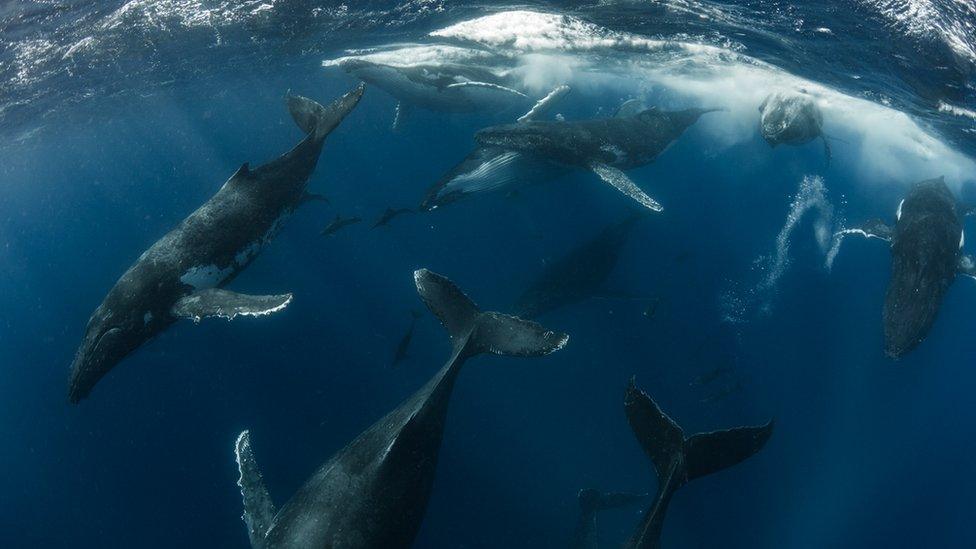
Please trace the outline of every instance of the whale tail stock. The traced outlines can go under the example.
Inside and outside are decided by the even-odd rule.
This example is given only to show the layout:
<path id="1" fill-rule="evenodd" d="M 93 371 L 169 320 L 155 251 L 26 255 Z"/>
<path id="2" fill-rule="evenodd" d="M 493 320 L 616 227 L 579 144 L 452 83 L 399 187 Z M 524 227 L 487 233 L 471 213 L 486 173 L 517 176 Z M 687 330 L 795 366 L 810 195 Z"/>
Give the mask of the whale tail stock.
<path id="1" fill-rule="evenodd" d="M 687 482 L 732 466 L 743 461 L 758 452 L 765 444 L 771 435 L 773 427 L 772 420 L 761 426 L 749 426 L 698 434 L 685 438 L 683 430 L 645 393 L 636 387 L 633 378 L 626 391 L 624 402 L 625 411 L 632 430 L 639 443 L 654 465 L 659 480 L 657 497 L 651 507 L 645 514 L 641 524 L 627 546 L 644 549 L 657 548 L 667 506 L 673 493 Z"/>
<path id="2" fill-rule="evenodd" d="M 291 94 L 290 89 L 285 98 L 288 109 L 293 119 L 300 129 L 307 134 L 315 133 L 315 139 L 323 139 L 336 128 L 339 124 L 353 109 L 357 105 L 365 90 L 365 84 L 360 83 L 357 87 L 331 103 L 326 107 L 313 100 L 303 96 Z"/>
<path id="3" fill-rule="evenodd" d="M 537 323 L 516 317 L 495 312 L 483 312 L 449 279 L 426 269 L 415 270 L 414 277 L 418 292 L 427 306 L 446 328 L 459 355 L 470 356 L 483 353 L 521 357 L 542 356 L 560 349 L 568 342 L 568 335 L 546 329 Z"/>

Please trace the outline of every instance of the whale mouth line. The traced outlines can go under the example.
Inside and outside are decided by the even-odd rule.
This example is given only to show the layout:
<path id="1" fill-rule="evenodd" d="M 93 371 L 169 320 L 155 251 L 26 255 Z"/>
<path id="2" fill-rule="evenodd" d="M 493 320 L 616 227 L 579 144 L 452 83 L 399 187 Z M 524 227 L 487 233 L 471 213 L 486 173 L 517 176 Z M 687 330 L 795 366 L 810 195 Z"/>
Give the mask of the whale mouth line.
<path id="1" fill-rule="evenodd" d="M 100 334 L 97 339 L 91 351 L 92 355 L 97 352 L 104 338 L 111 333 L 116 332 L 122 332 L 122 328 L 117 326 L 111 326 Z"/>

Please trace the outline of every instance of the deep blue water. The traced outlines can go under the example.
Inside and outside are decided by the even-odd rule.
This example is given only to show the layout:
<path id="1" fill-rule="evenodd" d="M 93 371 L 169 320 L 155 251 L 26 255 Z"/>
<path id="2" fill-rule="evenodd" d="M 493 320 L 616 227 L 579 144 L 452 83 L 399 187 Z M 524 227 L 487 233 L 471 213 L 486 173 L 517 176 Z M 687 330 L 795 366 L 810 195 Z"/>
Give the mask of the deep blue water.
<path id="1" fill-rule="evenodd" d="M 506 311 L 543 266 L 632 211 L 627 200 L 582 171 L 517 193 L 484 195 L 372 230 L 368 227 L 386 206 L 415 206 L 427 187 L 471 150 L 474 130 L 518 117 L 519 107 L 465 115 L 417 111 L 399 132 L 389 131 L 395 100 L 375 86 L 329 139 L 308 188 L 331 199 L 301 207 L 270 246 L 230 287 L 245 293 L 295 292 L 294 304 L 270 317 L 178 323 L 125 360 L 77 407 L 66 402 L 68 368 L 91 311 L 139 254 L 216 192 L 241 163 L 270 161 L 301 139 L 281 100 L 288 89 L 325 102 L 355 86 L 354 78 L 322 63 L 363 47 L 471 41 L 504 53 L 536 93 L 565 82 L 575 89 L 558 110 L 569 120 L 607 114 L 635 94 L 661 106 L 714 105 L 729 109 L 693 126 L 653 163 L 628 173 L 666 208 L 641 222 L 609 281 L 614 289 L 661 298 L 653 319 L 636 300 L 593 299 L 541 316 L 540 323 L 571 335 L 567 348 L 540 360 L 480 356 L 466 365 L 453 396 L 432 498 L 415 547 L 565 547 L 575 525 L 578 489 L 654 491 L 655 475 L 622 414 L 622 395 L 631 375 L 689 433 L 777 419 L 768 446 L 744 463 L 681 488 L 671 505 L 662 540 L 665 547 L 821 548 L 970 547 L 975 543 L 976 418 L 971 411 L 975 283 L 961 276 L 951 287 L 935 325 L 920 347 L 897 362 L 883 357 L 880 316 L 891 256 L 880 242 L 847 238 L 829 267 L 814 232 L 819 222 L 835 230 L 875 216 L 890 219 L 910 182 L 942 175 L 962 203 L 976 203 L 976 39 L 976 9 L 963 0 L 925 2 L 670 2 L 503 7 L 430 2 L 329 5 L 291 1 L 237 9 L 217 2 L 163 2 L 156 12 L 143 2 L 37 2 L 0 5 L 0 547 L 247 547 L 232 444 L 248 428 L 270 492 L 281 505 L 318 465 L 428 380 L 449 354 L 449 338 L 429 313 L 419 320 L 408 360 L 391 370 L 392 353 L 420 303 L 411 272 L 424 266 L 450 277 L 485 309 Z M 834 153 L 826 166 L 821 143 L 771 149 L 758 134 L 756 104 L 768 91 L 793 85 L 817 90 Z M 433 38 L 429 32 L 510 8 L 557 15 L 569 31 L 530 47 L 495 39 L 512 21 L 476 37 Z M 615 547 L 631 534 L 641 509 L 631 508 L 599 516 L 603 546 Z M 714 402 L 692 380 L 717 367 L 731 368 L 742 389 Z M 795 196 L 811 191 L 813 208 L 777 243 Z M 318 233 L 337 213 L 365 220 L 326 239 Z M 642 37 L 708 45 L 675 52 L 638 43 Z M 785 267 L 774 277 L 771 260 L 779 250 Z"/>

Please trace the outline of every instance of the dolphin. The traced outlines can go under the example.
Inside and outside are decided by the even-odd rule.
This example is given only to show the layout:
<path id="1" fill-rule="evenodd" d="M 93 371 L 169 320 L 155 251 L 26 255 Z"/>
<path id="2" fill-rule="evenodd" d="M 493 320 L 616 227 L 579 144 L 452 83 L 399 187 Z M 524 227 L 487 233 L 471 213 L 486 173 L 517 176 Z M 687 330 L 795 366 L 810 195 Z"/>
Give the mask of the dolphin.
<path id="1" fill-rule="evenodd" d="M 388 226 L 388 225 L 392 219 L 402 214 L 414 212 L 409 208 L 396 208 L 388 207 L 371 227 L 373 229 L 382 226 Z"/>
<path id="2" fill-rule="evenodd" d="M 343 218 L 337 213 L 334 219 L 320 231 L 320 236 L 332 236 L 339 231 L 348 226 L 361 222 L 362 218 L 357 216 L 353 216 L 348 218 Z"/>
<path id="3" fill-rule="evenodd" d="M 663 111 L 653 107 L 631 115 L 627 109 L 622 109 L 619 116 L 578 121 L 552 120 L 539 120 L 540 114 L 569 89 L 564 86 L 554 90 L 515 123 L 490 127 L 477 132 L 475 139 L 479 147 L 430 187 L 421 205 L 421 210 L 431 210 L 473 194 L 508 187 L 538 179 L 552 179 L 571 169 L 591 170 L 598 178 L 650 210 L 661 211 L 662 206 L 638 187 L 623 171 L 643 166 L 651 162 L 660 154 L 703 114 L 715 110 L 695 108 L 678 111 Z"/>
<path id="4" fill-rule="evenodd" d="M 542 273 L 522 294 L 516 301 L 515 310 L 518 315 L 527 318 L 533 318 L 556 309 L 582 301 L 597 294 L 604 289 L 605 283 L 615 267 L 623 247 L 628 240 L 639 220 L 644 217 L 642 213 L 635 213 L 624 220 L 607 226 L 595 237 L 572 250 L 566 255 L 548 264 Z"/>
<path id="5" fill-rule="evenodd" d="M 890 242 L 892 261 L 891 275 L 884 303 L 882 316 L 885 354 L 891 358 L 899 358 L 914 349 L 924 339 L 934 323 L 944 295 L 959 273 L 976 278 L 976 262 L 971 255 L 961 253 L 965 238 L 961 216 L 972 214 L 971 210 L 961 209 L 942 177 L 916 182 L 898 206 L 893 227 L 878 219 L 871 220 L 859 228 L 842 230 L 839 234 L 854 234 Z"/>
<path id="6" fill-rule="evenodd" d="M 144 252 L 116 283 L 92 315 L 71 367 L 68 397 L 75 404 L 88 395 L 99 380 L 134 350 L 181 318 L 199 319 L 208 316 L 233 318 L 239 315 L 260 316 L 282 310 L 291 300 L 291 294 L 252 297 L 221 289 L 251 263 L 265 245 L 278 233 L 284 219 L 309 197 L 305 190 L 308 180 L 316 165 L 325 139 L 358 103 L 365 88 L 361 85 L 326 107 L 306 98 L 289 94 L 286 101 L 292 117 L 307 136 L 293 149 L 265 165 L 252 169 L 245 163 L 228 179 L 214 196 Z"/>
<path id="7" fill-rule="evenodd" d="M 398 102 L 392 128 L 399 129 L 415 107 L 437 112 L 463 113 L 502 108 L 529 101 L 525 93 L 516 89 L 517 83 L 509 72 L 489 68 L 486 51 L 450 46 L 407 46 L 394 51 L 395 56 L 391 57 L 391 51 L 344 57 L 324 62 L 326 66 L 334 65 L 351 75 L 390 94 Z M 421 58 L 418 62 L 407 62 L 413 56 Z"/>
<path id="8" fill-rule="evenodd" d="M 646 494 L 624 493 L 619 492 L 603 493 L 594 489 L 583 489 L 578 492 L 578 501 L 580 508 L 580 514 L 569 549 L 597 549 L 598 545 L 597 532 L 597 515 L 599 511 L 623 507 L 635 503 L 648 496 Z"/>
<path id="9" fill-rule="evenodd" d="M 823 113 L 811 97 L 804 92 L 791 94 L 778 92 L 768 95 L 759 106 L 760 118 L 760 133 L 772 148 L 780 144 L 801 145 L 818 138 L 822 138 L 827 160 L 831 159 L 831 150 L 823 131 Z"/>
<path id="10" fill-rule="evenodd" d="M 320 467 L 280 510 L 276 511 L 265 487 L 251 449 L 248 430 L 240 434 L 235 447 L 245 511 L 243 516 L 254 549 L 358 548 L 409 547 L 420 528 L 431 491 L 450 398 L 457 375 L 466 360 L 482 353 L 524 357 L 542 356 L 562 348 L 568 341 L 568 335 L 547 330 L 533 322 L 494 312 L 482 312 L 451 280 L 422 268 L 414 273 L 417 290 L 426 305 L 448 330 L 453 348 L 448 361 L 431 380 L 394 410 L 380 419 Z"/>
<path id="11" fill-rule="evenodd" d="M 771 435 L 773 427 L 772 421 L 760 426 L 739 427 L 731 429 L 697 434 L 686 438 L 682 429 L 645 393 L 637 388 L 632 378 L 625 394 L 624 407 L 631 428 L 641 446 L 654 465 L 658 479 L 657 493 L 654 501 L 644 514 L 638 527 L 625 545 L 628 549 L 660 549 L 660 538 L 667 508 L 674 493 L 690 481 L 735 465 L 758 452 L 766 443 Z"/>

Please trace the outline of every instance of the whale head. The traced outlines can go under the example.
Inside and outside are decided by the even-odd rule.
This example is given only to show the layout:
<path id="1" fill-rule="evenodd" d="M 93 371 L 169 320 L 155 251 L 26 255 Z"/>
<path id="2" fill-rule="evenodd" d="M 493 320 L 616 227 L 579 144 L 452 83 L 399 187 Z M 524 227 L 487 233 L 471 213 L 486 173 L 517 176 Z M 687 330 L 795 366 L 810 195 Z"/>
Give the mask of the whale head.
<path id="1" fill-rule="evenodd" d="M 775 93 L 766 98 L 759 108 L 760 114 L 760 132 L 764 139 L 772 146 L 783 144 L 803 144 L 821 135 L 822 131 L 823 117 L 821 110 L 809 96 L 798 94 L 788 95 L 780 93 Z"/>
<path id="2" fill-rule="evenodd" d="M 70 403 L 75 404 L 88 395 L 96 384 L 116 365 L 137 348 L 173 322 L 168 310 L 159 310 L 153 304 L 152 294 L 133 286 L 129 277 L 124 276 L 91 316 L 84 335 L 71 366 L 68 397 Z"/>

